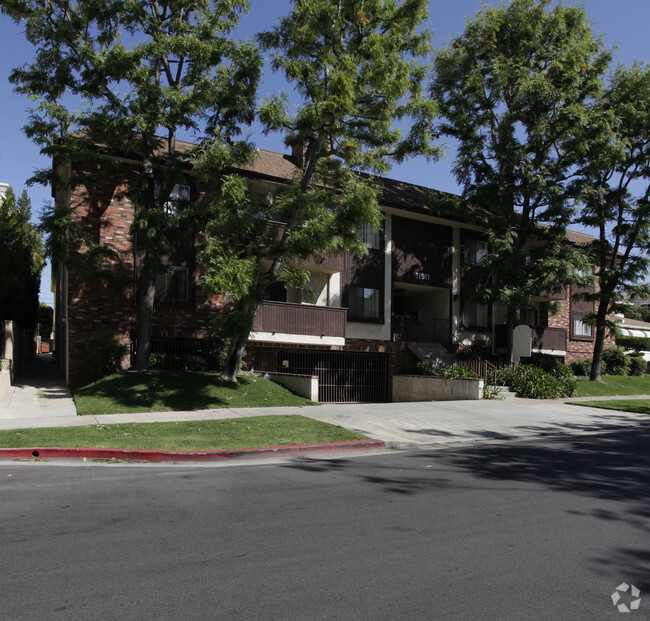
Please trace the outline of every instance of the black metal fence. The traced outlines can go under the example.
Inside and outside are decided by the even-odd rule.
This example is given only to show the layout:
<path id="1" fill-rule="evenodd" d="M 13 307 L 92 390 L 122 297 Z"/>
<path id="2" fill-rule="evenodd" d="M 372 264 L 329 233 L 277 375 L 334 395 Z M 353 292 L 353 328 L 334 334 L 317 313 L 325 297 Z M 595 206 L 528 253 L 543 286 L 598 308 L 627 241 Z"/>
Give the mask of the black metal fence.
<path id="1" fill-rule="evenodd" d="M 298 350 L 258 347 L 255 351 L 254 367 L 256 371 L 278 372 L 317 376 L 319 381 L 319 402 L 326 403 L 383 402 L 387 401 L 388 355 L 380 353 L 350 352 L 315 350 Z"/>

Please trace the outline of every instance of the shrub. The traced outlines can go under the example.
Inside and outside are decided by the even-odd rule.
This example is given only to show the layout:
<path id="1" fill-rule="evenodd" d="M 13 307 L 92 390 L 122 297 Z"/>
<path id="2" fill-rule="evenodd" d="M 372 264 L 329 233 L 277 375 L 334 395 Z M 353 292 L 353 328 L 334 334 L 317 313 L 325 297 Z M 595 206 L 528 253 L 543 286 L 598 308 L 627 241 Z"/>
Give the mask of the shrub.
<path id="1" fill-rule="evenodd" d="M 559 366 L 564 366 L 563 362 L 556 356 L 550 355 L 549 354 L 533 353 L 531 357 L 523 359 L 521 361 L 524 365 L 542 369 L 548 373 L 553 373 L 554 369 Z"/>
<path id="2" fill-rule="evenodd" d="M 645 360 L 641 357 L 630 357 L 628 362 L 630 362 L 628 371 L 629 375 L 634 376 L 639 376 L 643 375 L 646 369 L 646 364 Z"/>
<path id="3" fill-rule="evenodd" d="M 121 361 L 126 352 L 126 347 L 120 344 L 116 341 L 111 333 L 105 330 L 98 330 L 90 334 L 91 335 L 85 340 L 81 354 L 81 360 L 89 381 L 91 382 L 117 372 L 121 370 Z"/>
<path id="4" fill-rule="evenodd" d="M 479 377 L 475 371 L 469 367 L 461 364 L 447 369 L 445 376 L 450 379 L 478 379 Z"/>
<path id="5" fill-rule="evenodd" d="M 612 375 L 625 375 L 629 364 L 629 359 L 622 348 L 616 347 L 611 347 L 604 350 L 602 359 L 603 367 L 603 374 Z"/>
<path id="6" fill-rule="evenodd" d="M 483 399 L 490 400 L 501 400 L 504 398 L 501 394 L 498 388 L 495 386 L 488 385 L 486 384 L 483 389 Z"/>
<path id="7" fill-rule="evenodd" d="M 428 361 L 421 361 L 416 364 L 416 370 L 419 374 L 427 376 L 438 377 L 446 377 L 447 371 L 447 367 L 439 363 Z"/>
<path id="8" fill-rule="evenodd" d="M 568 370 L 558 372 L 559 376 L 555 376 L 537 367 L 526 365 L 522 365 L 525 374 L 521 372 L 516 373 L 514 378 L 513 389 L 517 392 L 520 397 L 538 399 L 549 399 L 572 396 L 575 390 L 575 380 L 570 376 L 571 372 L 565 365 L 560 365 Z"/>
<path id="9" fill-rule="evenodd" d="M 190 371 L 207 371 L 207 365 L 204 359 L 200 356 L 188 354 L 176 354 L 157 353 L 150 355 L 149 362 L 149 367 L 153 369 L 179 370 Z"/>
<path id="10" fill-rule="evenodd" d="M 621 347 L 627 350 L 650 350 L 650 338 L 637 337 L 629 336 L 616 336 L 616 342 L 617 346 Z"/>
<path id="11" fill-rule="evenodd" d="M 590 373 L 592 363 L 592 359 L 581 359 L 572 361 L 570 365 L 571 370 L 574 376 L 582 377 L 584 376 L 588 376 Z"/>

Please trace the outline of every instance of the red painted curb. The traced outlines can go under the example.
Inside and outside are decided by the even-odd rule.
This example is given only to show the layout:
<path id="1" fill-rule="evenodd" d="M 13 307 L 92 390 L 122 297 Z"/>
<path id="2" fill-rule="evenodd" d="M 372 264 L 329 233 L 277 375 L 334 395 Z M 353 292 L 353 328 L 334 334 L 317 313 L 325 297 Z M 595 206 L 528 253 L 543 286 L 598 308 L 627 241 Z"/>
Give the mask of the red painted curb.
<path id="1" fill-rule="evenodd" d="M 101 448 L 47 447 L 17 448 L 0 448 L 0 458 L 18 459 L 23 458 L 72 458 L 117 459 L 124 461 L 160 462 L 200 461 L 227 459 L 257 455 L 301 455 L 305 453 L 319 451 L 340 451 L 356 449 L 362 449 L 385 448 L 385 442 L 377 440 L 332 443 L 259 448 L 201 452 L 197 451 L 184 452 L 176 451 L 154 451 L 123 449 Z"/>

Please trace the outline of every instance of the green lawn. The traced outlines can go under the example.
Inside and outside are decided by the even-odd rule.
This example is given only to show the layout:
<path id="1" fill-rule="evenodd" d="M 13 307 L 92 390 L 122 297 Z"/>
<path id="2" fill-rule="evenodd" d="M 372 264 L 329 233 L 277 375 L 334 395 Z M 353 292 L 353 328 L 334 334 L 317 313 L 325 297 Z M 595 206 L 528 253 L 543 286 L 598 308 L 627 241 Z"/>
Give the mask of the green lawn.
<path id="1" fill-rule="evenodd" d="M 571 404 L 604 409 L 646 414 L 650 414 L 650 400 L 642 399 L 638 399 L 634 400 L 612 400 L 600 401 L 574 402 Z"/>
<path id="2" fill-rule="evenodd" d="M 585 377 L 578 378 L 574 397 L 605 396 L 649 395 L 650 395 L 650 376 L 646 375 L 640 376 L 618 376 L 608 375 L 602 377 L 602 382 L 591 382 Z"/>
<path id="3" fill-rule="evenodd" d="M 148 370 L 128 371 L 106 377 L 81 388 L 72 391 L 79 415 L 91 415 L 138 412 L 192 410 L 222 408 L 317 405 L 307 399 L 297 396 L 279 385 L 255 375 L 240 376 L 238 385 L 222 381 L 216 374 L 199 372 L 160 370 Z"/>
<path id="4" fill-rule="evenodd" d="M 7 448 L 34 447 L 73 447 L 179 451 L 206 451 L 324 443 L 360 440 L 367 440 L 367 436 L 332 425 L 297 415 L 283 416 L 267 416 L 220 420 L 156 423 L 137 423 L 11 430 L 0 430 L 0 447 Z"/>

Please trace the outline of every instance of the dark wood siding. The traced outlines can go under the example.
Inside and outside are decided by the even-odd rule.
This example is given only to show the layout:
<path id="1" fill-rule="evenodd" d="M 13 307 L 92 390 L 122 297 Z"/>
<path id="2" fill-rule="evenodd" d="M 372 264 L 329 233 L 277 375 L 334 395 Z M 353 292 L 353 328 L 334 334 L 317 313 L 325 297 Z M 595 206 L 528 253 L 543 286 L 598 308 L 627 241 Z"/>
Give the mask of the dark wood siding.
<path id="1" fill-rule="evenodd" d="M 448 287 L 451 283 L 452 262 L 451 258 L 452 236 L 452 228 L 394 216 L 392 220 L 393 254 L 393 261 L 392 266 L 394 281 L 408 283 L 439 287 Z"/>
<path id="2" fill-rule="evenodd" d="M 340 337 L 345 337 L 346 309 L 337 307 L 326 307 L 292 303 L 267 301 L 260 306 L 253 325 L 253 330 L 260 332 L 273 332 L 289 334 Z"/>

